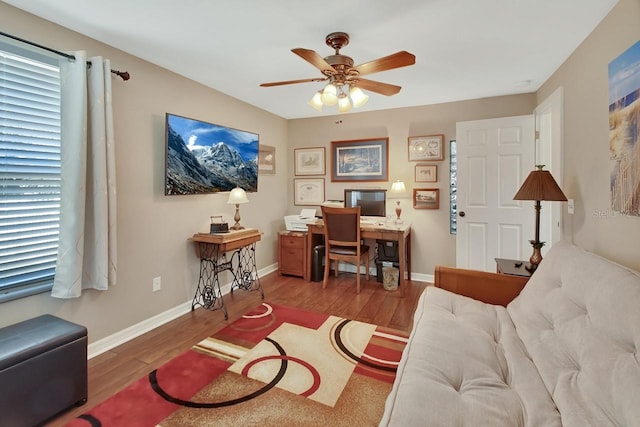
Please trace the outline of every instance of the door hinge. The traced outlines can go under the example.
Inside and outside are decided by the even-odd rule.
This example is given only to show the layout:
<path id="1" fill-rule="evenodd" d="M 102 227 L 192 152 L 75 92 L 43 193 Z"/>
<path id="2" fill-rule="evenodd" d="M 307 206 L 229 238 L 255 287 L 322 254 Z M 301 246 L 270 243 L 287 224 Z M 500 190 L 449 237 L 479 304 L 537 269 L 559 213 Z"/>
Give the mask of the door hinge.
<path id="1" fill-rule="evenodd" d="M 535 132 L 535 140 L 538 141 L 540 137 L 540 132 L 541 131 L 537 130 Z"/>

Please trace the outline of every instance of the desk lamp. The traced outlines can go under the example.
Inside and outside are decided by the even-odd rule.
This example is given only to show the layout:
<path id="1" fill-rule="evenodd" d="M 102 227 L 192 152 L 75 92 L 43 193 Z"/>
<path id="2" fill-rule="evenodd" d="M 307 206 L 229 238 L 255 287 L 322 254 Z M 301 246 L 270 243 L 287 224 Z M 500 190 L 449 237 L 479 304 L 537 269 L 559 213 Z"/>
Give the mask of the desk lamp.
<path id="1" fill-rule="evenodd" d="M 531 272 L 535 271 L 542 259 L 541 250 L 545 243 L 539 240 L 540 217 L 541 201 L 567 201 L 567 199 L 549 171 L 543 170 L 544 165 L 536 165 L 537 170 L 532 171 L 523 183 L 519 190 L 514 197 L 514 200 L 530 200 L 535 201 L 535 240 L 529 240 L 533 247 L 533 253 L 530 259 L 531 266 L 526 269 Z"/>
<path id="2" fill-rule="evenodd" d="M 235 214 L 234 216 L 235 224 L 229 229 L 236 230 L 244 229 L 245 227 L 240 225 L 239 220 L 240 222 L 239 204 L 245 203 L 249 202 L 245 191 L 239 187 L 235 187 L 237 188 L 232 189 L 229 195 L 228 204 L 235 204 Z"/>
<path id="3" fill-rule="evenodd" d="M 398 197 L 402 195 L 406 192 L 406 188 L 404 182 L 397 180 L 392 185 L 391 189 L 391 193 Z M 397 200 L 396 205 L 395 211 L 397 216 L 396 222 L 400 222 L 400 218 L 402 210 L 400 206 L 400 200 Z"/>

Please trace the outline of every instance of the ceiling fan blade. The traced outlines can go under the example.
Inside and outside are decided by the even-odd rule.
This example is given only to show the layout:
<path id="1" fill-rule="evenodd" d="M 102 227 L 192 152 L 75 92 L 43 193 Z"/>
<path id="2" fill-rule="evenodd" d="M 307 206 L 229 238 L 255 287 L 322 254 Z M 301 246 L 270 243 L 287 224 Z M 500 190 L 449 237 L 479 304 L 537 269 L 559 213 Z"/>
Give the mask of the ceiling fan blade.
<path id="1" fill-rule="evenodd" d="M 388 70 L 398 68 L 415 64 L 415 55 L 405 51 L 401 51 L 385 57 L 384 57 L 365 63 L 359 65 L 353 68 L 355 70 L 359 72 L 359 75 L 364 75 Z"/>
<path id="2" fill-rule="evenodd" d="M 325 61 L 323 57 L 316 52 L 312 50 L 301 48 L 295 48 L 291 51 L 313 65 L 324 73 L 335 73 L 335 69 L 331 65 Z"/>
<path id="3" fill-rule="evenodd" d="M 388 96 L 395 95 L 401 90 L 401 86 L 398 86 L 380 82 L 366 79 L 358 79 L 356 86 L 362 89 Z"/>
<path id="4" fill-rule="evenodd" d="M 273 82 L 260 84 L 261 87 L 268 87 L 284 85 L 301 83 L 314 82 L 321 82 L 327 80 L 326 78 L 310 78 L 308 79 L 293 80 L 287 81 Z"/>

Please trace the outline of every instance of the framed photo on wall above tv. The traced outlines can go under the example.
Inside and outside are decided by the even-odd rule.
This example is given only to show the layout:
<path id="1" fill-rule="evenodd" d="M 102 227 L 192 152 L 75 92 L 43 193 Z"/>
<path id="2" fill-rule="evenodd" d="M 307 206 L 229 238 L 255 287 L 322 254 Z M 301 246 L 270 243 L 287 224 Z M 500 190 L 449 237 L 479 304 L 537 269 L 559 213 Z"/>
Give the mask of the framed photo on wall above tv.
<path id="1" fill-rule="evenodd" d="M 367 181 L 388 181 L 388 138 L 377 138 L 373 139 L 368 139 L 344 141 L 331 141 L 331 181 L 336 182 Z"/>
<path id="2" fill-rule="evenodd" d="M 184 195 L 223 192 L 239 187 L 248 192 L 256 192 L 258 187 L 258 168 L 259 134 L 240 130 L 172 114 L 166 112 L 165 131 L 165 152 L 166 156 L 165 173 L 165 195 Z"/>

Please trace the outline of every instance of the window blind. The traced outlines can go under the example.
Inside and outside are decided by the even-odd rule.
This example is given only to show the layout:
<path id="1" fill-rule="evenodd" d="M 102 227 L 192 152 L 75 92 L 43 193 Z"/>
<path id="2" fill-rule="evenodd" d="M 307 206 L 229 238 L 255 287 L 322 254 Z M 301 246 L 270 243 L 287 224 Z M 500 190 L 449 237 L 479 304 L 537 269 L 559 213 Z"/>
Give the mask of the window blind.
<path id="1" fill-rule="evenodd" d="M 58 244 L 60 205 L 60 81 L 59 68 L 55 65 L 0 49 L 0 301 L 14 298 L 22 294 L 38 292 L 51 287 L 55 271 Z"/>

